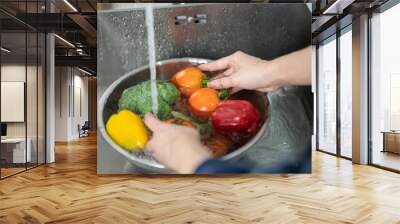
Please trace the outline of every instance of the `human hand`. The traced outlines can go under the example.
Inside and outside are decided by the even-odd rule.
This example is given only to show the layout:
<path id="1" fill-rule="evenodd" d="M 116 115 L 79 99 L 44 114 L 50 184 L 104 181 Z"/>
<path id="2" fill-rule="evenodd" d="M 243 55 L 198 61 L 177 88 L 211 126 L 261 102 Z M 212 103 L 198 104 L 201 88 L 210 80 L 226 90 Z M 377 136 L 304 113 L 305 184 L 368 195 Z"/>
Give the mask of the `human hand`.
<path id="1" fill-rule="evenodd" d="M 209 63 L 200 65 L 199 68 L 204 71 L 213 71 L 226 70 L 221 74 L 208 83 L 208 87 L 217 89 L 226 88 L 231 88 L 235 91 L 242 89 L 265 91 L 273 91 L 281 87 L 284 83 L 281 77 L 275 76 L 269 69 L 270 62 L 259 58 L 248 55 L 239 51 L 231 55 Z"/>
<path id="2" fill-rule="evenodd" d="M 270 61 L 263 60 L 246 54 L 239 51 L 233 54 L 210 63 L 204 64 L 199 66 L 200 69 L 206 71 L 211 71 L 226 70 L 221 74 L 208 83 L 210 88 L 228 88 L 232 87 L 234 92 L 235 91 L 242 89 L 266 91 L 267 92 L 276 90 L 285 85 L 311 85 L 312 79 L 311 59 L 312 51 L 311 47 L 306 47 L 306 48 L 281 56 Z"/>
<path id="3" fill-rule="evenodd" d="M 165 123 L 159 120 L 151 114 L 146 114 L 144 121 L 148 128 L 153 132 L 153 136 L 147 144 L 146 149 L 151 152 L 155 159 L 169 168 L 174 170 L 179 173 L 186 174 L 193 173 L 200 164 L 206 160 L 212 157 L 211 153 L 206 146 L 202 145 L 198 131 L 195 128 Z"/>

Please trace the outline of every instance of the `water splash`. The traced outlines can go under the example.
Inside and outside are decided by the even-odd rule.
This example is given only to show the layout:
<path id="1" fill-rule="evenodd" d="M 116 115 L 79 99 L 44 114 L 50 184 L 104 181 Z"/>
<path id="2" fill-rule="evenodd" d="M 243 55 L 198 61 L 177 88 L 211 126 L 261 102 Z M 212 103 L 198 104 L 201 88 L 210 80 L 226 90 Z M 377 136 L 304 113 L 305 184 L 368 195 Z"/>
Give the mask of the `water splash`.
<path id="1" fill-rule="evenodd" d="M 147 5 L 145 9 L 146 25 L 147 32 L 148 48 L 149 65 L 150 71 L 151 88 L 152 106 L 152 111 L 155 116 L 157 116 L 158 108 L 158 94 L 156 82 L 156 65 L 155 48 L 154 27 L 154 20 L 153 9 L 152 5 Z"/>

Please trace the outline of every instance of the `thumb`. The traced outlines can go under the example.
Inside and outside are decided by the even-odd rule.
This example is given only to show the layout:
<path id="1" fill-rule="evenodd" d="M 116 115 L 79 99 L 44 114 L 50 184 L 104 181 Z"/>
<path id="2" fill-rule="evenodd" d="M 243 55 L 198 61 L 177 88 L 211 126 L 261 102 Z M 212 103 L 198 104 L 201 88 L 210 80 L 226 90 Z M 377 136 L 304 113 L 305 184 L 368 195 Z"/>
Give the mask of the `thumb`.
<path id="1" fill-rule="evenodd" d="M 229 77 L 225 77 L 213 80 L 212 81 L 208 83 L 208 87 L 212 88 L 217 89 L 229 88 L 234 87 L 233 77 L 231 76 L 227 76 Z"/>
<path id="2" fill-rule="evenodd" d="M 144 122 L 149 129 L 154 132 L 162 128 L 164 124 L 163 122 L 158 119 L 152 114 L 151 113 L 147 113 L 144 118 Z"/>

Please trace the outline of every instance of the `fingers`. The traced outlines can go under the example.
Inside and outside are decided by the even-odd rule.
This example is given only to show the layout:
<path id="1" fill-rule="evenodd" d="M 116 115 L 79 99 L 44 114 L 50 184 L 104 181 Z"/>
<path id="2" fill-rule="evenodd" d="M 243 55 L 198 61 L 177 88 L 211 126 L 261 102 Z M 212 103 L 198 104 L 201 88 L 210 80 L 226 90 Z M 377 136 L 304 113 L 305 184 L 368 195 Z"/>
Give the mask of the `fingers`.
<path id="1" fill-rule="evenodd" d="M 214 80 L 208 83 L 208 87 L 216 89 L 220 89 L 234 87 L 234 77 L 230 76 L 226 77 Z"/>
<path id="2" fill-rule="evenodd" d="M 230 68 L 223 72 L 223 76 L 228 76 L 232 75 L 235 71 L 236 70 L 232 67 L 230 67 Z"/>
<path id="3" fill-rule="evenodd" d="M 214 71 L 226 69 L 230 67 L 230 66 L 233 62 L 233 55 L 228 55 L 230 56 L 225 57 L 209 63 L 200 65 L 198 68 L 204 71 Z"/>
<path id="4" fill-rule="evenodd" d="M 226 71 L 215 76 L 211 78 L 208 84 L 206 85 L 210 88 L 221 88 L 223 87 L 219 87 L 217 83 L 219 83 L 219 81 L 215 82 L 214 81 L 222 79 L 233 74 L 235 69 L 231 68 L 227 70 Z M 222 81 L 225 82 L 227 81 Z"/>
<path id="5" fill-rule="evenodd" d="M 155 144 L 156 144 L 154 140 L 155 139 L 150 139 L 152 140 L 148 141 L 145 148 L 148 152 L 153 153 L 154 153 L 154 152 L 156 148 Z"/>
<path id="6" fill-rule="evenodd" d="M 232 87 L 230 91 L 230 94 L 233 94 L 243 89 L 240 88 L 238 87 Z"/>
<path id="7" fill-rule="evenodd" d="M 226 76 L 222 73 L 223 74 L 219 74 L 215 76 L 210 78 L 210 82 L 214 80 L 216 80 L 224 77 Z"/>
<path id="8" fill-rule="evenodd" d="M 262 92 L 273 92 L 281 88 L 279 87 L 281 86 L 273 85 L 269 85 L 269 86 L 255 89 Z"/>
<path id="9" fill-rule="evenodd" d="M 154 132 L 163 128 L 165 124 L 166 123 L 164 123 L 158 119 L 152 114 L 151 113 L 147 113 L 145 116 L 144 121 L 146 125 L 150 130 Z"/>

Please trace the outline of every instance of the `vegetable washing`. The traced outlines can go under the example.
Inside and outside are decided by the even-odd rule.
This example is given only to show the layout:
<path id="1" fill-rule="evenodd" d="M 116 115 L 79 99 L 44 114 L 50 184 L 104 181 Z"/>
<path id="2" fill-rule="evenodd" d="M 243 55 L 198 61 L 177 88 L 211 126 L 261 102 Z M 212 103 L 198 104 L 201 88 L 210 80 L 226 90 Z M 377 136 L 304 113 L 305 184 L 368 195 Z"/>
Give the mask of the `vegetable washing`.
<path id="1" fill-rule="evenodd" d="M 207 84 L 212 78 L 196 67 L 187 67 L 173 75 L 171 80 L 157 80 L 156 84 L 158 95 L 158 108 L 157 117 L 161 120 L 167 123 L 184 126 L 196 129 L 199 133 L 202 141 L 210 150 L 214 156 L 219 157 L 223 156 L 243 145 L 256 134 L 260 127 L 261 119 L 259 111 L 251 102 L 244 99 L 233 99 L 229 89 L 218 90 L 207 87 Z M 110 117 L 106 124 L 106 131 L 113 141 L 121 147 L 129 151 L 132 151 L 144 149 L 149 137 L 151 133 L 145 126 L 142 119 L 145 114 L 152 112 L 152 97 L 150 80 L 148 80 L 128 88 L 123 91 L 118 102 L 118 112 Z"/>

